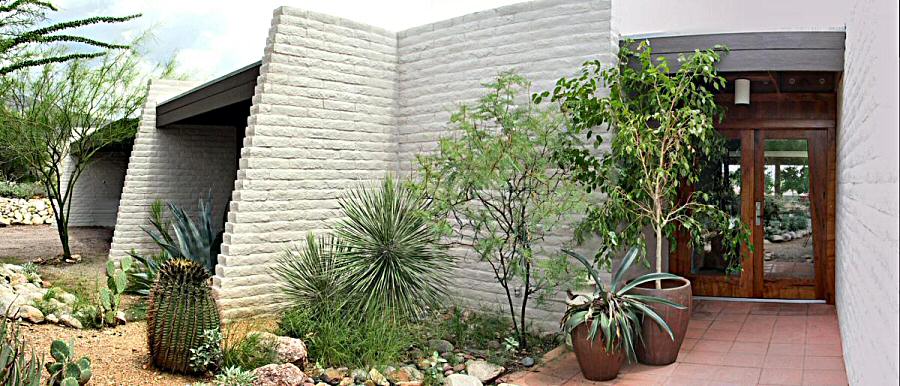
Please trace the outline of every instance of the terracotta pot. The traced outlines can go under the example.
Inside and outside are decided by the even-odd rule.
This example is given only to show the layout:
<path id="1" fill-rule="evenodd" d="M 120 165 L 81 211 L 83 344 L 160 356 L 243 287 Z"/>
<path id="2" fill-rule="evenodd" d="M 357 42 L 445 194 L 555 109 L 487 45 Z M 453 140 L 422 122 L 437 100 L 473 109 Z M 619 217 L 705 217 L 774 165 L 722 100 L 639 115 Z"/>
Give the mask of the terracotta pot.
<path id="1" fill-rule="evenodd" d="M 586 379 L 594 381 L 604 381 L 616 378 L 626 358 L 624 351 L 620 349 L 613 352 L 608 352 L 600 334 L 592 340 L 588 340 L 589 332 L 589 323 L 578 325 L 572 332 L 572 342 L 574 351 L 583 375 Z"/>
<path id="2" fill-rule="evenodd" d="M 684 339 L 690 319 L 692 307 L 692 293 L 690 280 L 683 278 L 677 280 L 662 280 L 662 289 L 656 289 L 655 281 L 644 284 L 631 290 L 630 293 L 659 297 L 683 305 L 686 309 L 679 309 L 662 304 L 654 303 L 650 305 L 668 324 L 674 335 L 674 341 L 654 320 L 645 317 L 642 323 L 642 335 L 643 345 L 636 343 L 635 351 L 639 362 L 650 365 L 667 365 L 675 362 Z"/>

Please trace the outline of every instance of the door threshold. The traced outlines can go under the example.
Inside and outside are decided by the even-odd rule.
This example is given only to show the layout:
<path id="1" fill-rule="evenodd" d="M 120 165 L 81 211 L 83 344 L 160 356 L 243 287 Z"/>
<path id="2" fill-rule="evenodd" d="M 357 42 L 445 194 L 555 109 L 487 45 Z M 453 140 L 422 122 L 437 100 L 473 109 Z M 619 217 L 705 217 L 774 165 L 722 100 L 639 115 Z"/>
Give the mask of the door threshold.
<path id="1" fill-rule="evenodd" d="M 783 303 L 806 304 L 826 304 L 825 300 L 788 299 L 755 298 L 745 298 L 723 297 L 701 296 L 693 296 L 693 299 L 698 300 L 720 301 L 733 302 L 744 302 L 767 303 Z"/>

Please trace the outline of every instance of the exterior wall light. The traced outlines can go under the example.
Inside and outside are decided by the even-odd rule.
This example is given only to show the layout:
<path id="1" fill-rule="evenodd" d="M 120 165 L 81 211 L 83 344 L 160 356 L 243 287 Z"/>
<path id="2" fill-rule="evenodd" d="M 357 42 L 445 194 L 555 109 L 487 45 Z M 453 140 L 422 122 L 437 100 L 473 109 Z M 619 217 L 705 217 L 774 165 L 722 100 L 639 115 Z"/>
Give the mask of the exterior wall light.
<path id="1" fill-rule="evenodd" d="M 737 105 L 750 105 L 750 80 L 742 78 L 735 80 L 735 88 L 734 103 Z"/>

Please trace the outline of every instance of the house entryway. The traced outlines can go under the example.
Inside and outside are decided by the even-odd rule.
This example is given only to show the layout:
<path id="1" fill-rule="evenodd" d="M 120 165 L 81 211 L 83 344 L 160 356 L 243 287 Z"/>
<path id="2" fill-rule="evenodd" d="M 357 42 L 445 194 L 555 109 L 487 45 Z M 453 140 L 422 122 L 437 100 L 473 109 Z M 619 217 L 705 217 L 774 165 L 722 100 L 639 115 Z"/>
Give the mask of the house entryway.
<path id="1" fill-rule="evenodd" d="M 755 72 L 727 74 L 729 87 L 716 97 L 727 110 L 724 121 L 717 126 L 725 138 L 726 153 L 719 157 L 702 161 L 703 173 L 695 188 L 709 194 L 713 203 L 743 222 L 751 231 L 751 247 L 743 247 L 738 258 L 724 258 L 732 246 L 726 245 L 718 235 L 708 235 L 702 248 L 691 248 L 686 237 L 681 238 L 678 250 L 672 254 L 671 270 L 692 280 L 695 295 L 725 297 L 822 300 L 833 303 L 834 285 L 834 204 L 835 98 L 836 72 Z M 735 105 L 733 87 L 736 79 L 749 79 L 751 84 L 750 105 Z"/>

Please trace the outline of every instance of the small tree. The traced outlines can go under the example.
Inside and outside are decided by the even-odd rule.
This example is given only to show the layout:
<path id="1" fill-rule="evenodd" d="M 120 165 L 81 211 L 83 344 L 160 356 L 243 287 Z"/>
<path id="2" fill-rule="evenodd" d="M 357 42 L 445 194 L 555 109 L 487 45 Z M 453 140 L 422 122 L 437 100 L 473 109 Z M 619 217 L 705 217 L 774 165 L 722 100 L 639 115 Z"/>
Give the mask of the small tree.
<path id="1" fill-rule="evenodd" d="M 43 26 L 37 26 L 45 20 L 48 12 L 54 12 L 58 10 L 51 2 L 40 0 L 0 0 L 0 77 L 20 69 L 40 66 L 51 63 L 59 63 L 77 59 L 88 59 L 103 56 L 108 49 L 124 49 L 128 46 L 100 41 L 80 36 L 67 34 L 62 32 L 81 27 L 99 24 L 125 22 L 141 16 L 133 15 L 121 17 L 100 16 L 55 23 Z M 75 43 L 100 48 L 100 51 L 88 52 L 73 52 L 48 49 L 53 43 Z"/>
<path id="2" fill-rule="evenodd" d="M 596 257 L 599 264 L 609 266 L 612 255 L 632 245 L 640 245 L 646 254 L 645 229 L 652 229 L 656 237 L 656 272 L 662 272 L 663 240 L 668 238 L 674 248 L 674 235 L 679 226 L 691 235 L 696 246 L 711 232 L 721 234 L 726 242 L 729 258 L 739 255 L 740 241 L 749 242 L 748 231 L 740 222 L 710 203 L 708 194 L 697 190 L 685 196 L 683 188 L 696 183 L 702 170 L 698 165 L 699 159 L 721 157 L 724 141 L 714 128 L 714 120 L 723 116 L 710 90 L 723 88 L 726 80 L 717 74 L 715 67 L 721 47 L 696 52 L 689 57 L 679 56 L 679 69 L 671 71 L 665 58 L 653 59 L 648 41 L 643 41 L 632 50 L 630 41 L 621 48 L 616 66 L 603 70 L 599 61 L 586 62 L 579 77 L 559 79 L 552 96 L 570 120 L 573 131 L 583 134 L 598 146 L 602 140 L 599 128 L 605 127 L 613 131 L 610 149 L 604 156 L 596 157 L 586 150 L 576 149 L 567 155 L 568 162 L 576 169 L 578 180 L 590 190 L 599 190 L 606 198 L 588 211 L 588 215 L 578 228 L 578 238 L 583 239 L 589 235 L 598 235 L 604 240 Z M 608 96 L 603 96 L 600 87 L 608 86 Z"/>
<path id="3" fill-rule="evenodd" d="M 546 253 L 541 244 L 545 238 L 560 227 L 566 214 L 575 212 L 584 205 L 585 195 L 573 180 L 569 168 L 559 167 L 557 155 L 578 144 L 576 138 L 563 128 L 563 117 L 553 111 L 539 106 L 527 98 L 516 98 L 520 93 L 529 89 L 529 81 L 512 73 L 503 73 L 496 82 L 485 85 L 489 91 L 474 108 L 463 105 L 450 119 L 455 134 L 441 139 L 437 154 L 418 156 L 421 177 L 420 188 L 432 202 L 430 214 L 437 220 L 439 228 L 451 243 L 472 249 L 482 261 L 489 264 L 496 279 L 505 292 L 512 321 L 519 344 L 526 348 L 526 311 L 529 300 L 555 288 L 568 270 L 568 260 L 557 251 L 541 260 L 537 257 Z M 516 287 L 522 285 L 520 304 L 515 305 Z"/>
<path id="4" fill-rule="evenodd" d="M 72 194 L 79 178 L 103 147 L 132 138 L 136 131 L 136 119 L 132 118 L 146 99 L 146 78 L 140 69 L 141 57 L 131 50 L 118 50 L 91 61 L 77 60 L 59 64 L 47 64 L 34 71 L 20 71 L 0 79 L 0 93 L 4 98 L 0 111 L 0 147 L 24 162 L 30 167 L 46 190 L 51 200 L 64 258 L 71 258 L 68 236 L 68 225 Z M 70 156 L 72 164 L 65 171 L 63 161 Z"/>

